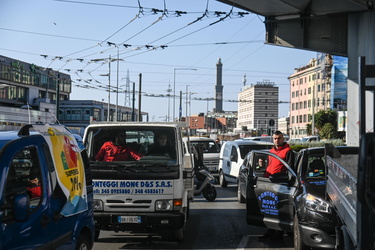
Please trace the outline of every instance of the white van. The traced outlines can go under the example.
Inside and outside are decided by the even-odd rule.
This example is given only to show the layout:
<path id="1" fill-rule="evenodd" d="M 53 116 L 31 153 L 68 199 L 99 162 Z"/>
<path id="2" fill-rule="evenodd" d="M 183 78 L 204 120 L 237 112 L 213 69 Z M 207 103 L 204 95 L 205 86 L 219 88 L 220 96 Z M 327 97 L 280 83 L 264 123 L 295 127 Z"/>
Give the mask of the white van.
<path id="1" fill-rule="evenodd" d="M 233 183 L 237 184 L 237 181 L 240 167 L 247 153 L 253 150 L 272 149 L 273 143 L 261 141 L 243 140 L 237 141 L 229 141 L 223 144 L 221 148 L 219 162 L 219 182 L 222 187 L 226 187 L 229 183 Z"/>

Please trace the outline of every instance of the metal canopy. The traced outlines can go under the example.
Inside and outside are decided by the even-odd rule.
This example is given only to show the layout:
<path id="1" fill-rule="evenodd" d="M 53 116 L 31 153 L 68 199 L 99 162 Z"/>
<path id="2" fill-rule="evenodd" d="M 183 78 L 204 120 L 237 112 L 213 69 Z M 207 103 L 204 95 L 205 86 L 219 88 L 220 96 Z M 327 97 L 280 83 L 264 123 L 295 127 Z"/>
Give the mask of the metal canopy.
<path id="1" fill-rule="evenodd" d="M 265 24 L 266 32 L 265 43 L 278 46 L 302 49 L 332 54 L 334 55 L 347 56 L 348 40 L 348 14 L 367 11 L 374 8 L 373 1 L 353 0 L 216 0 L 224 3 L 265 17 Z"/>
<path id="2" fill-rule="evenodd" d="M 372 1 L 354 0 L 217 0 L 220 2 L 230 5 L 267 17 L 274 16 L 272 17 L 290 16 L 303 13 L 304 14 L 314 16 L 319 16 L 331 14 L 365 11 L 372 5 Z"/>

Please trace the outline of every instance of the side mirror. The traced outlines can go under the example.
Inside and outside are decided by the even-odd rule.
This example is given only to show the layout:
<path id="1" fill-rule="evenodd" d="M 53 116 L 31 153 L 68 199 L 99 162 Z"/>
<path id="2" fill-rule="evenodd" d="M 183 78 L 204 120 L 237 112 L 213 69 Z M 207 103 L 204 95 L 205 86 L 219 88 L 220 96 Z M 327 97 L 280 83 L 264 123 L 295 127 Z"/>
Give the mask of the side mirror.
<path id="1" fill-rule="evenodd" d="M 20 222 L 25 221 L 27 220 L 29 215 L 30 203 L 28 195 L 25 193 L 21 193 L 23 194 L 17 194 L 15 197 L 13 205 L 14 211 L 14 217 L 16 221 Z"/>

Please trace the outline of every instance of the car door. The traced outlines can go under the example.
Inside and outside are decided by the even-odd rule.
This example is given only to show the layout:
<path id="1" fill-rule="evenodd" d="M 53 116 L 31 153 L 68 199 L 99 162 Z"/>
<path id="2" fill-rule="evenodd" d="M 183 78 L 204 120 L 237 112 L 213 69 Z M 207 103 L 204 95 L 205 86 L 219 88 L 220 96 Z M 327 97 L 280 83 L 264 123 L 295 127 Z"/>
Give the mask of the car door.
<path id="1" fill-rule="evenodd" d="M 239 171 L 238 182 L 238 188 L 240 193 L 245 197 L 246 197 L 246 191 L 248 176 L 249 172 L 250 164 L 249 160 L 251 159 L 250 154 L 249 154 L 245 156 L 245 159 L 244 159 Z"/>
<path id="2" fill-rule="evenodd" d="M 254 150 L 250 153 L 251 155 L 247 187 L 247 197 L 246 201 L 247 213 L 246 219 L 248 224 L 251 225 L 266 227 L 271 229 L 291 231 L 293 224 L 293 213 L 294 195 L 297 189 L 297 175 L 287 163 L 277 156 L 268 152 Z M 277 174 L 273 175 L 268 178 L 263 177 L 264 171 L 261 173 L 255 169 L 256 163 L 260 157 L 267 160 L 265 168 L 267 168 L 268 161 L 273 156 L 288 168 L 288 174 Z"/>
<path id="3" fill-rule="evenodd" d="M 243 158 L 242 160 L 241 155 L 239 151 L 239 148 L 234 145 L 233 144 L 231 151 L 231 155 L 230 159 L 231 163 L 230 172 L 229 174 L 232 182 L 236 182 L 238 177 L 239 171 L 242 164 Z"/>
<path id="4" fill-rule="evenodd" d="M 9 166 L 3 182 L 4 195 L 0 205 L 1 215 L 1 239 L 4 249 L 21 247 L 25 249 L 32 249 L 50 241 L 48 231 L 44 229 L 45 223 L 49 220 L 48 211 L 46 207 L 47 197 L 46 175 L 41 166 L 39 159 L 38 147 L 36 146 L 37 138 L 33 141 L 26 137 L 25 139 L 17 140 L 7 146 L 1 156 L 0 164 L 3 166 Z M 29 196 L 29 212 L 26 219 L 18 220 L 16 213 L 12 205 L 18 195 L 25 195 Z M 31 180 L 37 178 L 40 184 L 39 187 L 35 184 L 31 185 Z"/>

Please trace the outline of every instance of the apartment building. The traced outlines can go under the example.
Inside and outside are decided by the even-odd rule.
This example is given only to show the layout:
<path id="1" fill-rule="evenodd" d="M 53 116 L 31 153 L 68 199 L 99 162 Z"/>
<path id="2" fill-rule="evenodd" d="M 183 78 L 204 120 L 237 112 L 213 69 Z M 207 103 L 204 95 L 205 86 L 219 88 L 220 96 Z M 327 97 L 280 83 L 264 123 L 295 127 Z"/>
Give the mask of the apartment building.
<path id="1" fill-rule="evenodd" d="M 347 91 L 346 90 L 347 66 L 347 58 L 343 57 L 333 56 L 328 54 L 318 53 L 316 58 L 311 59 L 307 65 L 295 69 L 294 73 L 289 77 L 290 85 L 290 125 L 289 130 L 290 138 L 298 138 L 309 135 L 307 129 L 307 125 L 311 124 L 312 134 L 318 134 L 314 124 L 313 115 L 320 111 L 329 109 L 339 111 L 346 110 Z"/>
<path id="2" fill-rule="evenodd" d="M 240 131 L 246 127 L 248 131 L 254 131 L 258 135 L 262 134 L 267 133 L 268 129 L 277 130 L 278 112 L 278 108 L 279 102 L 278 98 L 279 90 L 275 83 L 267 80 L 263 80 L 262 82 L 257 82 L 256 84 L 246 85 L 242 88 L 238 95 L 238 115 L 237 126 L 236 131 Z M 270 126 L 270 120 L 274 120 L 274 126 Z"/>

